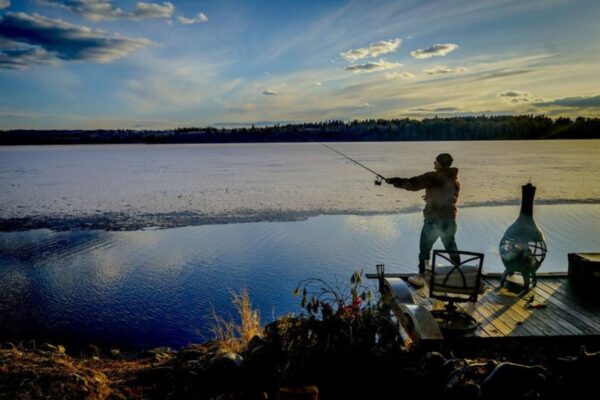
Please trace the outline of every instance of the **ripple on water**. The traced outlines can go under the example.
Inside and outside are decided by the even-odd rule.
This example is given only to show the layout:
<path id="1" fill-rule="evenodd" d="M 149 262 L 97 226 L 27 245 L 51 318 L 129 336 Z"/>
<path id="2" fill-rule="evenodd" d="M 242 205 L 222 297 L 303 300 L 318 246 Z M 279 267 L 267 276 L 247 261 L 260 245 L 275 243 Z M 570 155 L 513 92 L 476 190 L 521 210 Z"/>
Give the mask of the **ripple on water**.
<path id="1" fill-rule="evenodd" d="M 101 342 L 105 340 L 139 346 L 181 345 L 210 336 L 210 322 L 213 308 L 219 315 L 236 315 L 231 303 L 231 290 L 247 289 L 266 322 L 275 316 L 290 312 L 299 312 L 298 300 L 290 294 L 301 279 L 318 277 L 344 285 L 355 268 L 374 272 L 375 264 L 384 263 L 388 272 L 416 272 L 421 213 L 399 215 L 371 216 L 318 216 L 305 221 L 195 226 L 169 229 L 120 232 L 100 231 L 53 232 L 48 230 L 0 233 L 0 322 L 3 328 L 2 335 L 42 335 Z M 568 252 L 597 251 L 600 240 L 600 205 L 536 205 L 535 217 L 546 236 L 549 254 L 540 271 L 566 270 Z M 503 269 L 498 254 L 498 244 L 504 231 L 518 216 L 519 206 L 499 206 L 460 209 L 457 241 L 461 249 L 486 252 L 484 269 L 500 273 Z"/>

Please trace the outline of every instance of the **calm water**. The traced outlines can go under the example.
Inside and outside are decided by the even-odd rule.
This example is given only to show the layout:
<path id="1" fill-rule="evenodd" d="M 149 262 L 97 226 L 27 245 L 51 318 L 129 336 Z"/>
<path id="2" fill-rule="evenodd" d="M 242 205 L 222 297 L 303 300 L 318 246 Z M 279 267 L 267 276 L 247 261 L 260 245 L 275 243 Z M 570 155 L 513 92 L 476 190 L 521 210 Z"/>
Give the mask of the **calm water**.
<path id="1" fill-rule="evenodd" d="M 57 342 L 76 341 L 147 347 L 163 345 L 180 346 L 210 337 L 211 309 L 222 315 L 233 314 L 230 291 L 247 288 L 265 323 L 287 312 L 299 312 L 298 301 L 291 293 L 300 280 L 316 276 L 344 285 L 354 269 L 373 271 L 376 263 L 384 263 L 390 272 L 414 272 L 423 205 L 420 194 L 372 184 L 372 175 L 316 145 L 303 143 L 266 145 L 62 146 L 0 148 L 0 272 L 0 337 L 44 337 Z M 458 244 L 461 249 L 485 252 L 485 270 L 502 272 L 497 247 L 503 232 L 519 214 L 520 186 L 530 180 L 537 186 L 535 217 L 546 235 L 549 253 L 541 271 L 565 271 L 569 252 L 598 251 L 600 211 L 600 141 L 535 141 L 527 142 L 341 143 L 334 146 L 386 176 L 411 176 L 431 169 L 434 156 L 442 150 L 454 154 L 462 182 L 460 202 Z M 30 229 L 45 226 L 53 229 Z"/>
<path id="2" fill-rule="evenodd" d="M 293 289 L 301 279 L 319 277 L 343 286 L 355 268 L 373 272 L 376 263 L 385 263 L 389 272 L 409 272 L 415 270 L 421 215 L 416 213 L 395 216 L 321 216 L 298 222 L 273 222 L 196 226 L 171 229 L 123 232 L 91 231 L 54 232 L 47 230 L 0 233 L 0 324 L 3 336 L 45 336 L 55 340 L 71 340 L 147 347 L 163 345 L 180 346 L 210 337 L 211 309 L 222 315 L 232 314 L 230 291 L 246 287 L 265 322 L 287 312 L 299 312 L 298 299 L 292 296 Z M 597 250 L 600 234 L 596 228 L 600 218 L 600 205 L 544 205 L 536 208 L 536 217 L 547 238 L 549 253 L 541 271 L 560 271 L 566 268 L 567 252 Z M 458 242 L 462 249 L 486 252 L 486 271 L 503 271 L 496 249 L 503 231 L 517 216 L 518 206 L 461 209 Z"/>

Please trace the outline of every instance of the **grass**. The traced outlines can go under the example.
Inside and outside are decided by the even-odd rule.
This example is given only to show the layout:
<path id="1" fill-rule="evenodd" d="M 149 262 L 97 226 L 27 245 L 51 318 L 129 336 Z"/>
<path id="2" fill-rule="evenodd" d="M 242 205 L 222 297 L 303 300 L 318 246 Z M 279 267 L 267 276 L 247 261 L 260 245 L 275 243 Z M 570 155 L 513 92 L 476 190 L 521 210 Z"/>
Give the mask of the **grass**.
<path id="1" fill-rule="evenodd" d="M 215 337 L 221 350 L 231 352 L 239 353 L 243 351 L 254 336 L 263 336 L 263 330 L 260 324 L 260 314 L 258 310 L 253 310 L 248 290 L 244 288 L 238 293 L 232 291 L 232 302 L 239 316 L 239 323 L 231 319 L 227 320 L 216 314 L 215 310 L 212 311 L 214 323 L 211 330 Z"/>

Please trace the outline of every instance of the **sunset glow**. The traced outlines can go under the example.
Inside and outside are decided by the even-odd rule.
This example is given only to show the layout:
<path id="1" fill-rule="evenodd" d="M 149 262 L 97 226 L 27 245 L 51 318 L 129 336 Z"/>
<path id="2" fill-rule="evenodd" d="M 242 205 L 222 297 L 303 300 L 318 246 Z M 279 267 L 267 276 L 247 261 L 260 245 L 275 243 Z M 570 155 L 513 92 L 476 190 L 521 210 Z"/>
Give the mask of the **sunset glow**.
<path id="1" fill-rule="evenodd" d="M 596 117 L 600 115 L 600 23 L 600 3 L 594 0 L 484 1 L 253 1 L 227 0 L 147 2 L 107 0 L 0 0 L 0 129 L 59 129 L 96 128 L 161 129 L 182 126 L 226 126 L 351 119 L 506 114 L 535 114 Z"/>

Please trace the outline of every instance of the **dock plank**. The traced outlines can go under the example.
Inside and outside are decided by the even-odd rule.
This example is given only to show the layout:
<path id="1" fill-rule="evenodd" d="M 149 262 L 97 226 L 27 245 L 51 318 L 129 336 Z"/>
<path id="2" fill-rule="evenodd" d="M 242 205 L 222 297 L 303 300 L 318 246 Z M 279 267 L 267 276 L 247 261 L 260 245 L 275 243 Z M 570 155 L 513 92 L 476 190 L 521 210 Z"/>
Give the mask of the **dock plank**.
<path id="1" fill-rule="evenodd" d="M 547 330 L 558 336 L 581 335 L 585 333 L 585 330 L 581 329 L 578 324 L 571 320 L 570 316 L 564 311 L 568 311 L 563 304 L 554 299 L 554 304 L 548 304 L 546 308 L 540 309 L 530 309 L 539 317 L 535 318 L 539 328 L 543 330 Z M 538 303 L 541 298 L 545 303 L 548 295 L 540 289 L 542 288 L 533 287 L 529 292 L 520 294 L 520 296 L 524 301 L 523 305 L 524 307 L 527 300 L 532 294 Z"/>
<path id="2" fill-rule="evenodd" d="M 543 290 L 548 293 L 561 299 L 577 312 L 579 314 L 583 315 L 593 321 L 594 321 L 593 328 L 600 330 L 600 306 L 586 301 L 574 293 L 569 291 L 567 287 L 568 283 L 566 282 L 541 282 L 539 286 Z"/>
<path id="3" fill-rule="evenodd" d="M 540 336 L 544 336 L 548 335 L 548 330 L 546 325 L 546 321 L 544 321 L 531 311 L 524 308 L 526 302 L 522 297 L 510 298 L 502 295 L 494 290 L 489 293 L 490 298 L 506 307 L 506 314 L 509 316 L 525 329 L 530 335 Z"/>
<path id="4" fill-rule="evenodd" d="M 538 277 L 538 285 L 523 293 L 513 293 L 507 288 L 500 288 L 500 276 L 485 276 L 484 281 L 487 289 L 479 297 L 474 309 L 470 309 L 465 305 L 458 305 L 466 311 L 470 311 L 472 316 L 478 321 L 479 325 L 476 330 L 465 336 L 470 337 L 492 338 L 497 337 L 533 337 L 600 336 L 600 305 L 587 301 L 579 296 L 569 287 L 568 278 L 564 275 L 554 274 Z M 443 303 L 430 299 L 428 287 L 413 290 L 413 297 L 416 303 L 424 306 L 428 309 L 443 307 Z M 546 304 L 541 308 L 531 308 L 529 304 L 541 304 Z"/>
<path id="5" fill-rule="evenodd" d="M 477 304 L 477 307 L 484 316 L 496 330 L 500 332 L 502 336 L 509 336 L 514 330 L 516 326 L 515 322 L 502 317 L 501 313 L 497 313 L 501 306 L 492 302 L 485 296 L 480 298 Z"/>
<path id="6" fill-rule="evenodd" d="M 564 302 L 565 299 L 561 298 L 557 295 L 549 293 L 541 287 L 536 291 L 536 295 L 550 306 L 554 307 L 560 319 L 559 322 L 564 326 L 575 327 L 579 332 L 575 334 L 592 334 L 600 332 L 600 327 L 594 320 L 583 314 L 578 312 L 576 305 L 572 303 Z"/>

